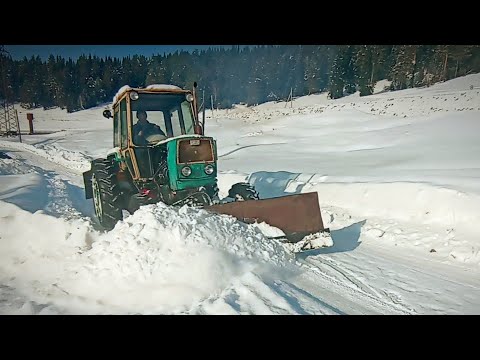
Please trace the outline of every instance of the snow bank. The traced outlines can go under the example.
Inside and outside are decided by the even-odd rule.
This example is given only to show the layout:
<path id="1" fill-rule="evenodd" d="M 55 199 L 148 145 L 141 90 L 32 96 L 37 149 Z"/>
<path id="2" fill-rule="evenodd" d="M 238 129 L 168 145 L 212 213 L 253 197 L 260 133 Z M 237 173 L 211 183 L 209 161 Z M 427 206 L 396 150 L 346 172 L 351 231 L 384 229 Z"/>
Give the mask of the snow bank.
<path id="1" fill-rule="evenodd" d="M 397 183 L 373 184 L 362 183 L 358 184 L 311 184 L 304 187 L 302 192 L 318 191 L 320 204 L 327 204 L 343 208 L 358 216 L 395 219 L 399 221 L 436 226 L 445 229 L 451 228 L 472 236 L 479 234 L 478 224 L 480 223 L 480 196 L 464 193 L 456 190 L 431 186 L 426 184 L 404 183 Z"/>
<path id="2" fill-rule="evenodd" d="M 445 229 L 453 228 L 473 236 L 480 233 L 477 225 L 480 221 L 480 195 L 465 192 L 455 189 L 418 182 L 392 182 L 386 181 L 380 182 L 348 181 L 338 183 L 328 177 L 321 174 L 299 174 L 284 172 L 259 172 L 249 176 L 248 181 L 254 185 L 261 195 L 272 197 L 282 196 L 288 194 L 311 192 L 318 192 L 319 201 L 321 206 L 334 206 L 347 210 L 353 215 L 367 218 L 371 217 L 391 219 L 399 221 L 434 226 Z"/>
<path id="3" fill-rule="evenodd" d="M 53 144 L 40 144 L 35 146 L 24 143 L 9 142 L 0 140 L 0 146 L 7 148 L 30 152 L 42 157 L 57 164 L 61 165 L 78 173 L 86 171 L 90 169 L 90 157 L 81 152 L 68 150 L 59 147 Z"/>
<path id="4" fill-rule="evenodd" d="M 162 313 L 176 313 L 187 310 L 192 304 L 208 297 L 218 295 L 233 279 L 253 269 L 254 265 L 263 262 L 280 265 L 288 259 L 288 255 L 280 244 L 268 240 L 255 228 L 241 223 L 231 217 L 216 215 L 186 207 L 178 209 L 158 204 L 144 207 L 123 222 L 118 224 L 114 230 L 102 236 L 93 245 L 92 249 L 81 256 L 81 264 L 76 270 L 82 278 L 95 277 L 95 292 L 97 296 L 124 310 L 134 303 L 137 311 L 152 311 Z M 70 283 L 63 286 L 67 292 L 86 296 L 91 290 L 84 293 L 87 284 L 79 283 L 74 286 Z M 110 297 L 112 292 L 117 293 L 118 297 Z"/>

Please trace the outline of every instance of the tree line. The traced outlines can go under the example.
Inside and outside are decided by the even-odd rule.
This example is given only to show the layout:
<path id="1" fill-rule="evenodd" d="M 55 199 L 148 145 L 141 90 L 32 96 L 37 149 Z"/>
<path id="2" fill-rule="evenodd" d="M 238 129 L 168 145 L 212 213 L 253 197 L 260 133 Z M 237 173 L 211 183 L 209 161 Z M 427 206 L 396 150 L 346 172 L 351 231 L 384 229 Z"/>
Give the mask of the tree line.
<path id="1" fill-rule="evenodd" d="M 93 107 L 110 101 L 121 86 L 143 87 L 152 84 L 172 84 L 185 88 L 191 88 L 195 80 L 199 85 L 199 90 L 219 108 L 227 108 L 236 103 L 256 104 L 274 100 L 285 100 L 292 91 L 293 97 L 328 91 L 330 98 L 335 99 L 359 91 L 361 96 L 372 94 L 376 82 L 383 79 L 391 80 L 390 90 L 429 86 L 438 82 L 480 71 L 480 45 L 270 45 L 244 47 L 236 46 L 211 48 L 207 50 L 183 51 L 148 57 L 137 55 L 120 58 L 83 55 L 74 60 L 52 55 L 44 62 L 39 56 L 14 60 L 0 51 L 1 79 L 0 98 L 20 103 L 27 108 L 41 107 L 45 108 L 58 107 L 72 112 Z"/>

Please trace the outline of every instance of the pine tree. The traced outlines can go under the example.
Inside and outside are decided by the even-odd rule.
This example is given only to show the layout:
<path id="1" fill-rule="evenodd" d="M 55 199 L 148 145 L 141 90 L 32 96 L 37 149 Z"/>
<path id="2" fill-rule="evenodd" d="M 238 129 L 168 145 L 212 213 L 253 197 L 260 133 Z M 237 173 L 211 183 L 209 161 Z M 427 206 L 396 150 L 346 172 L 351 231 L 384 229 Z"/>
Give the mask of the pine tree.
<path id="1" fill-rule="evenodd" d="M 16 88 L 18 87 L 17 82 L 15 67 L 16 67 L 14 62 L 9 55 L 5 52 L 2 53 L 0 47 L 0 100 L 6 99 L 9 101 L 15 101 L 17 93 Z"/>
<path id="2" fill-rule="evenodd" d="M 393 90 L 399 90 L 404 89 L 410 86 L 411 87 L 414 81 L 414 77 L 416 69 L 416 45 L 400 45 L 395 47 L 395 64 L 392 69 L 392 82 L 391 86 Z"/>
<path id="3" fill-rule="evenodd" d="M 392 56 L 392 51 L 395 46 L 389 45 L 370 45 L 371 50 L 372 68 L 371 79 L 372 87 L 378 81 L 388 78 L 393 66 L 395 62 L 394 56 Z"/>
<path id="4" fill-rule="evenodd" d="M 65 106 L 68 113 L 73 112 L 78 110 L 81 108 L 79 100 L 82 89 L 80 84 L 78 70 L 76 64 L 70 58 L 66 63 L 65 69 L 65 73 L 64 87 L 63 85 L 65 96 Z"/>
<path id="5" fill-rule="evenodd" d="M 371 95 L 373 93 L 372 74 L 372 57 L 371 48 L 366 45 L 361 45 L 357 47 L 356 65 L 356 75 L 357 83 L 359 87 L 360 95 L 361 96 Z"/>
<path id="6" fill-rule="evenodd" d="M 335 99 L 344 96 L 344 93 L 351 94 L 356 91 L 355 69 L 356 55 L 354 51 L 354 46 L 350 45 L 346 45 L 342 46 L 339 46 L 336 57 L 331 67 L 329 93 L 330 98 Z"/>
<path id="7" fill-rule="evenodd" d="M 472 55 L 473 45 L 450 45 L 450 51 L 449 55 L 454 69 L 452 76 L 454 78 L 465 75 L 467 70 L 464 64 L 468 63 L 468 62 Z"/>
<path id="8" fill-rule="evenodd" d="M 335 99 L 343 97 L 343 93 L 345 84 L 343 73 L 345 60 L 344 57 L 344 51 L 339 50 L 334 60 L 330 71 L 329 88 L 329 96 L 331 99 Z"/>
<path id="9" fill-rule="evenodd" d="M 355 64 L 356 62 L 356 57 L 355 46 L 351 45 L 347 45 L 344 49 L 345 53 L 344 52 L 343 74 L 345 85 L 344 90 L 346 94 L 351 94 L 355 93 L 356 89 L 356 78 L 355 80 L 356 68 Z"/>

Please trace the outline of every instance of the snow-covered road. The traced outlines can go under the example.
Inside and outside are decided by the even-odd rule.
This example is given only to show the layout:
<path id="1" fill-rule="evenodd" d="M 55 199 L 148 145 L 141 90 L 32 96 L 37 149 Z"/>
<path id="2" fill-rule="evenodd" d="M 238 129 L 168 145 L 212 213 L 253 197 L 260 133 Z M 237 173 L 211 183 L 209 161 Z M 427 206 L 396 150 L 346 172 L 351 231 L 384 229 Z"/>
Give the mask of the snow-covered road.
<path id="1" fill-rule="evenodd" d="M 353 218 L 345 209 L 329 206 L 322 207 L 322 216 L 332 231 L 333 247 L 292 256 L 280 246 L 266 246 L 267 239 L 256 233 L 258 243 L 248 243 L 249 236 L 238 222 L 230 221 L 221 226 L 201 214 L 190 213 L 192 221 L 177 223 L 186 215 L 173 212 L 168 220 L 155 217 L 155 208 L 144 210 L 113 235 L 97 232 L 90 201 L 84 200 L 80 172 L 51 161 L 37 152 L 21 151 L 16 144 L 8 154 L 14 159 L 3 160 L 0 199 L 19 206 L 3 205 L 0 212 L 1 262 L 0 312 L 5 314 L 108 313 L 269 314 L 463 314 L 478 313 L 480 306 L 480 277 L 472 268 L 463 264 L 442 263 L 443 257 L 436 253 L 412 254 L 399 238 L 411 239 L 414 232 L 418 239 L 443 235 L 405 226 L 389 219 Z M 397 237 L 401 247 L 392 250 L 390 241 L 381 242 L 389 236 Z M 197 232 L 203 220 L 207 230 L 197 239 L 188 236 Z M 207 237 L 209 249 L 197 246 Z M 164 257 L 177 246 L 182 250 Z M 225 174 L 232 181 L 241 175 Z M 264 257 L 251 262 L 257 252 Z M 142 247 L 134 244 L 140 240 L 144 242 Z M 238 237 L 236 244 L 229 236 Z M 171 246 L 163 248 L 169 240 Z"/>
<path id="2" fill-rule="evenodd" d="M 46 133 L 24 137 L 24 145 L 12 139 L 0 141 L 0 314 L 390 314 L 480 314 L 480 162 L 479 151 L 480 75 L 476 74 L 427 88 L 378 93 L 369 97 L 351 96 L 337 100 L 327 100 L 323 94 L 296 99 L 292 109 L 277 103 L 207 113 L 207 133 L 218 139 L 220 196 L 224 196 L 232 183 L 247 180 L 254 184 L 263 198 L 310 191 L 318 192 L 324 224 L 331 229 L 333 247 L 294 255 L 277 242 L 266 238 L 261 227 L 243 224 L 232 218 L 187 208 L 167 208 L 161 204 L 144 207 L 107 233 L 101 231 L 94 219 L 92 201 L 84 199 L 82 172 L 88 168 L 89 160 L 102 155 L 111 147 L 111 124 L 100 116 L 104 107 L 67 114 L 59 109 L 33 109 L 36 128 Z M 23 129 L 25 124 L 25 111 L 19 108 Z"/>

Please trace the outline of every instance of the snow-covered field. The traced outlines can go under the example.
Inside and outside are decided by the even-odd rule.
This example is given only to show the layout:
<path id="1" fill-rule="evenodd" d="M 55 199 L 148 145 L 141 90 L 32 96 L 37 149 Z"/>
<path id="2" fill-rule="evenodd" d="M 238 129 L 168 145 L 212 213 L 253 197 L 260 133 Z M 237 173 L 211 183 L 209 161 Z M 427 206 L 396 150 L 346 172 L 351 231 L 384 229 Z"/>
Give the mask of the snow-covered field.
<path id="1" fill-rule="evenodd" d="M 102 156 L 112 147 L 111 122 L 101 116 L 103 106 L 71 114 L 59 109 L 27 111 L 17 106 L 23 130 L 29 129 L 25 113 L 34 112 L 36 135 L 23 135 L 23 145 L 12 139 L 0 139 L 0 314 L 339 314 L 480 314 L 480 141 L 480 73 L 424 88 L 391 92 L 383 90 L 387 82 L 379 82 L 374 95 L 359 98 L 358 94 L 331 101 L 323 94 L 301 97 L 292 103 L 268 103 L 253 107 L 238 106 L 234 109 L 207 111 L 206 132 L 218 139 L 220 195 L 225 196 L 230 184 L 248 179 L 264 198 L 311 191 L 318 192 L 324 224 L 330 228 L 334 246 L 295 255 L 276 241 L 265 238 L 269 226 L 246 225 L 231 218 L 186 208 L 167 208 L 161 204 L 144 207 L 105 234 L 96 224 L 91 200 L 84 200 L 82 172 L 89 168 L 89 159 Z"/>

